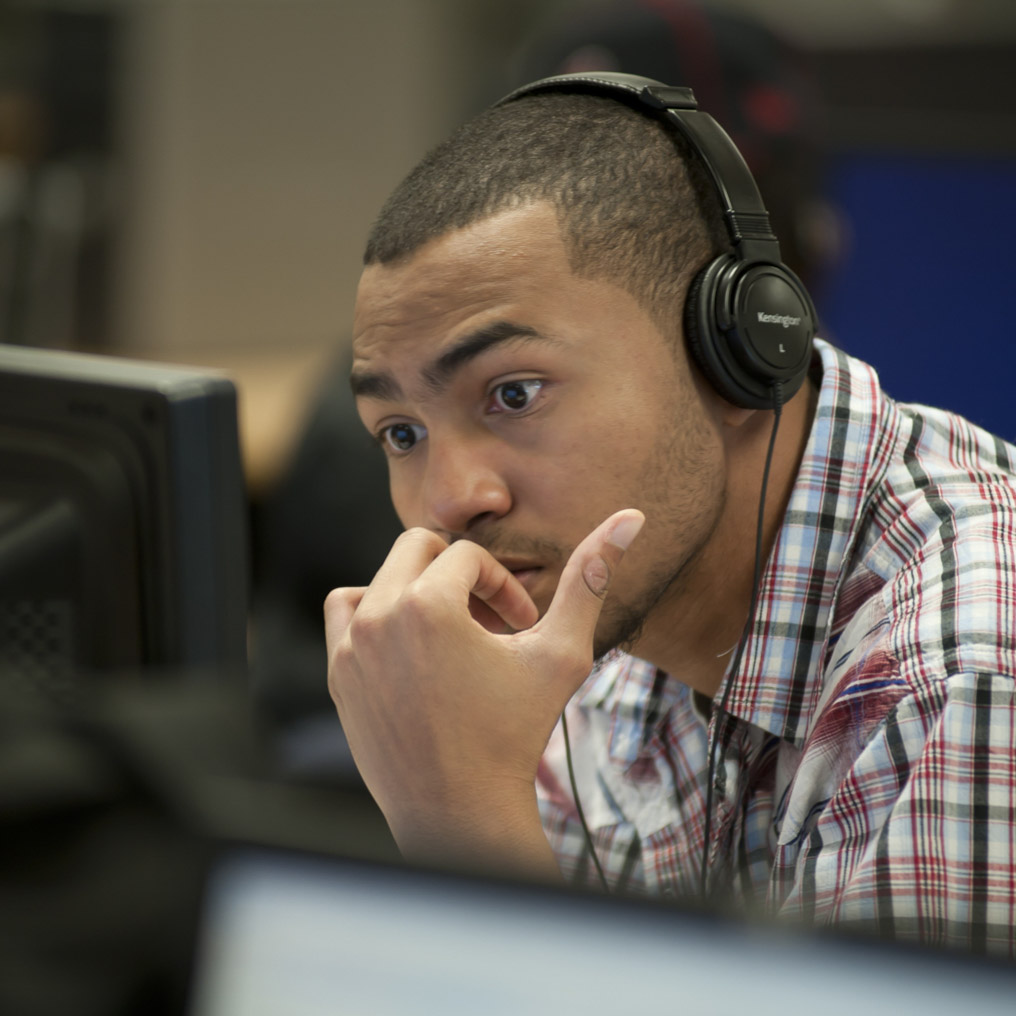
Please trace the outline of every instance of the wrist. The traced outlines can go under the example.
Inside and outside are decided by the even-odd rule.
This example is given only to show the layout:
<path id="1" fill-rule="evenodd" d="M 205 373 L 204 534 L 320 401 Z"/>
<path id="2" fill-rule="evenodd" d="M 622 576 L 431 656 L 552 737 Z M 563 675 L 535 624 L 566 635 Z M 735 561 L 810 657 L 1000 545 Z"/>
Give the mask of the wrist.
<path id="1" fill-rule="evenodd" d="M 560 872 L 542 827 L 534 786 L 530 783 L 523 793 L 484 794 L 475 807 L 466 807 L 460 799 L 453 809 L 424 809 L 423 813 L 388 822 L 401 854 L 409 862 L 448 869 L 555 882 L 560 880 Z"/>

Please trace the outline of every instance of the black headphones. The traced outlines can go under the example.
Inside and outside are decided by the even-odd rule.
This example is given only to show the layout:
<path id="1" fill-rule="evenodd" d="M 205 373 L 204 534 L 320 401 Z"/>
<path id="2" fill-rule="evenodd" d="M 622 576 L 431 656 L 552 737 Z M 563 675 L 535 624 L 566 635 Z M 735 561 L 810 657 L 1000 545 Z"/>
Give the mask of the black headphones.
<path id="1" fill-rule="evenodd" d="M 781 260 L 779 245 L 757 186 L 741 154 L 727 134 L 710 115 L 698 109 L 692 90 L 624 73 L 598 72 L 552 76 L 519 88 L 500 101 L 499 105 L 530 95 L 555 92 L 599 95 L 614 99 L 677 128 L 701 158 L 718 193 L 734 252 L 719 256 L 704 267 L 693 280 L 685 301 L 684 324 L 691 351 L 703 372 L 723 397 L 735 405 L 756 409 L 772 409 L 777 402 L 786 402 L 800 387 L 808 372 L 816 319 L 815 307 L 802 282 Z"/>

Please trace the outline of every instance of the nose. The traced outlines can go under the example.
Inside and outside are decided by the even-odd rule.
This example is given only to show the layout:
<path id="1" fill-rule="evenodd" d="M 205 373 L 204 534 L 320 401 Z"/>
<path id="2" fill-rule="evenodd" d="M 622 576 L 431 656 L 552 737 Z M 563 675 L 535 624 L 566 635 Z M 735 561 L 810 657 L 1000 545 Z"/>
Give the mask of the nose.
<path id="1" fill-rule="evenodd" d="M 428 442 L 426 469 L 421 491 L 422 499 L 421 509 L 427 520 L 426 526 L 451 537 L 466 535 L 474 525 L 483 520 L 507 514 L 512 504 L 510 489 L 490 440 L 442 442 L 432 434 Z"/>

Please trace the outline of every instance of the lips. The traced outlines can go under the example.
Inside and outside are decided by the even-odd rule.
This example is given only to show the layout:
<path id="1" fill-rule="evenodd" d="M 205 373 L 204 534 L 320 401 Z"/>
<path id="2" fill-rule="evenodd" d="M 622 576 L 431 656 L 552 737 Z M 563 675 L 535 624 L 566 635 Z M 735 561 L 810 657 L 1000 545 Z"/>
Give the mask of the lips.
<path id="1" fill-rule="evenodd" d="M 559 576 L 556 549 L 548 545 L 546 549 L 536 546 L 536 541 L 529 540 L 533 547 L 516 546 L 510 549 L 505 545 L 500 553 L 494 548 L 490 546 L 489 551 L 501 565 L 513 574 L 542 612 L 554 594 Z"/>
<path id="2" fill-rule="evenodd" d="M 499 562 L 515 576 L 528 591 L 536 576 L 543 570 L 542 566 L 530 561 L 506 558 L 498 558 Z"/>
<path id="3" fill-rule="evenodd" d="M 541 566 L 529 565 L 527 566 L 517 566 L 509 569 L 536 605 L 541 615 L 549 602 L 548 596 L 552 595 L 553 589 L 548 587 L 545 577 L 547 573 L 547 569 Z"/>
<path id="4" fill-rule="evenodd" d="M 512 573 L 528 591 L 530 585 L 537 574 L 541 569 L 533 567 L 531 568 L 510 569 Z"/>
<path id="5" fill-rule="evenodd" d="M 535 564 L 525 563 L 526 564 L 518 563 L 501 562 L 503 566 L 517 576 L 536 571 L 541 570 L 541 566 Z"/>

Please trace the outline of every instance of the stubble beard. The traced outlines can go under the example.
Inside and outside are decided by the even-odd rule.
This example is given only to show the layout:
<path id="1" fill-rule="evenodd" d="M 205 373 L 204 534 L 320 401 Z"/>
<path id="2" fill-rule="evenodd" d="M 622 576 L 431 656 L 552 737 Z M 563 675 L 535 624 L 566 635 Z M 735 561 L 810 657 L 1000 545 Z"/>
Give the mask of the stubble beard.
<path id="1" fill-rule="evenodd" d="M 722 489 L 710 523 L 678 562 L 667 569 L 661 568 L 652 574 L 636 599 L 627 602 L 617 597 L 612 598 L 609 591 L 594 638 L 594 660 L 599 664 L 609 655 L 619 652 L 637 655 L 639 643 L 654 612 L 664 601 L 671 602 L 678 600 L 688 585 L 695 565 L 717 528 L 726 498 L 726 490 Z"/>
<path id="2" fill-rule="evenodd" d="M 649 586 L 633 604 L 616 598 L 612 601 L 608 591 L 606 603 L 594 636 L 593 655 L 597 665 L 607 657 L 618 652 L 637 655 L 637 648 L 653 611 L 665 598 L 679 594 L 688 566 L 698 553 L 697 549 L 680 563 L 676 569 L 652 581 Z"/>
<path id="3" fill-rule="evenodd" d="M 675 421 L 668 440 L 659 442 L 647 463 L 642 478 L 642 489 L 655 494 L 647 505 L 646 517 L 655 516 L 640 537 L 645 540 L 651 528 L 685 534 L 692 539 L 677 559 L 662 563 L 650 572 L 632 599 L 623 600 L 609 591 L 594 638 L 594 658 L 598 663 L 612 653 L 623 652 L 638 655 L 638 646 L 655 611 L 678 601 L 689 585 L 696 563 L 716 531 L 726 502 L 726 486 L 709 453 L 709 434 L 700 420 L 686 428 L 683 421 Z M 666 475 L 671 462 L 683 462 L 682 476 L 676 483 L 659 486 L 658 478 Z"/>

